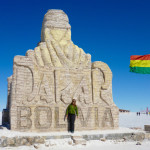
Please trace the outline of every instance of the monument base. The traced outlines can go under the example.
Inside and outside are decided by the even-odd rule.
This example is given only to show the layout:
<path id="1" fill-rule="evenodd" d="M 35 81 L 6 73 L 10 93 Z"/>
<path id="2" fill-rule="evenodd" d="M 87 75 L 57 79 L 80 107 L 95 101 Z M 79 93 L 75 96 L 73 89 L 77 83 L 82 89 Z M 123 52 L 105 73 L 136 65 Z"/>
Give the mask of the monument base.
<path id="1" fill-rule="evenodd" d="M 0 147 L 6 147 L 10 146 L 14 147 L 21 146 L 28 146 L 36 144 L 36 143 L 41 144 L 45 144 L 46 141 L 57 139 L 72 139 L 76 137 L 83 137 L 81 138 L 85 141 L 94 140 L 106 139 L 105 140 L 131 141 L 142 141 L 145 139 L 150 139 L 150 134 L 143 131 L 130 129 L 128 128 L 118 128 L 120 129 L 112 130 L 106 130 L 102 131 L 98 130 L 94 131 L 95 130 L 87 131 L 77 131 L 73 134 L 69 133 L 65 131 L 59 132 L 41 133 L 22 132 L 13 131 L 5 129 L 1 129 L 0 132 L 0 138 L 1 144 L 0 142 Z"/>

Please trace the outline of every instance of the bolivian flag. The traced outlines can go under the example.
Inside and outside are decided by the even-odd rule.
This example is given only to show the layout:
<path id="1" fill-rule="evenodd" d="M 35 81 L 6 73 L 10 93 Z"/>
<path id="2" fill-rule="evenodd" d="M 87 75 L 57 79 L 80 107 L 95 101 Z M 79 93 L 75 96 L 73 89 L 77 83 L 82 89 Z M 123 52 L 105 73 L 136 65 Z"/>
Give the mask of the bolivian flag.
<path id="1" fill-rule="evenodd" d="M 130 72 L 132 72 L 144 74 L 150 74 L 150 54 L 146 55 L 132 55 L 130 58 Z"/>

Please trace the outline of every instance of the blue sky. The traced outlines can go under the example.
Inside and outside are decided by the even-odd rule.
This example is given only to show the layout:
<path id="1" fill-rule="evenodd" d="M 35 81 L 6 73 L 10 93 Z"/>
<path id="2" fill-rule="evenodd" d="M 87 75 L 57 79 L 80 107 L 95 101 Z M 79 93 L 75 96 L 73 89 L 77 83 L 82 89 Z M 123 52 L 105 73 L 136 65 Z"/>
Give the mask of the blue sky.
<path id="1" fill-rule="evenodd" d="M 63 9 L 68 16 L 72 27 L 72 39 L 75 44 L 84 49 L 85 52 L 92 54 L 92 61 L 102 61 L 108 64 L 113 73 L 113 99 L 119 108 L 126 109 L 133 111 L 139 111 L 146 108 L 148 105 L 150 109 L 150 75 L 137 74 L 129 72 L 130 55 L 141 55 L 150 54 L 150 1 L 148 0 L 71 0 L 12 0 L 0 1 L 0 111 L 5 108 L 7 97 L 7 77 L 11 76 L 13 72 L 13 59 L 15 55 L 24 55 L 28 49 L 34 49 L 34 48 L 40 40 L 41 27 L 43 18 L 48 9 Z"/>

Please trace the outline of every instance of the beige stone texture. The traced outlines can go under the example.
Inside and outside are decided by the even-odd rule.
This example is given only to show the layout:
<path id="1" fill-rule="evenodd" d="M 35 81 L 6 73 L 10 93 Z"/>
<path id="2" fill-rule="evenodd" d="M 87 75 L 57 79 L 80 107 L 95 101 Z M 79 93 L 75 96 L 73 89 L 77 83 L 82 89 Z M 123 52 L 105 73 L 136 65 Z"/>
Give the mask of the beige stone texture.
<path id="1" fill-rule="evenodd" d="M 25 56 L 15 56 L 14 61 L 12 77 L 8 79 L 8 102 L 7 106 L 10 111 L 10 126 L 12 130 L 25 131 L 45 132 L 50 131 L 66 131 L 68 125 L 67 120 L 65 117 L 66 110 L 73 98 L 76 99 L 79 113 L 79 116 L 75 123 L 75 130 L 89 130 L 116 129 L 118 126 L 118 116 L 119 114 L 118 107 L 114 104 L 112 96 L 112 73 L 107 64 L 99 61 L 91 63 L 91 55 L 86 53 L 71 41 L 71 27 L 69 23 L 68 16 L 61 10 L 49 10 L 45 15 L 43 21 L 41 35 L 41 41 L 34 50 L 28 50 Z"/>

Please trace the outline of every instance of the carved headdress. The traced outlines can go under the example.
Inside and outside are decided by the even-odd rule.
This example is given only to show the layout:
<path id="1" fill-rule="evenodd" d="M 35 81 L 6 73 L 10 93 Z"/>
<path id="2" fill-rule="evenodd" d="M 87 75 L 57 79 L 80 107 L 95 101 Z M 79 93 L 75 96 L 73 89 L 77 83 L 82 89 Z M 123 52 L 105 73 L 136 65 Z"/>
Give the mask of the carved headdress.
<path id="1" fill-rule="evenodd" d="M 43 28 L 48 28 L 46 27 L 50 28 L 49 27 L 51 28 L 52 27 L 56 28 L 69 29 L 72 27 L 70 26 L 68 16 L 61 10 L 57 10 L 51 9 L 53 10 L 48 10 L 48 11 L 45 15 L 43 21 Z"/>

